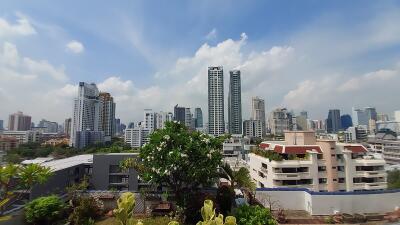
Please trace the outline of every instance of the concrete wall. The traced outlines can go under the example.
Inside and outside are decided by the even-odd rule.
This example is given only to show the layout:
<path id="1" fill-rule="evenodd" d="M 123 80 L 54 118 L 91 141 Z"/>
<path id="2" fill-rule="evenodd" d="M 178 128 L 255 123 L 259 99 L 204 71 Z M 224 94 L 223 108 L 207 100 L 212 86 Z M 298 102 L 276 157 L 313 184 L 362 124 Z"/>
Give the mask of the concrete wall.
<path id="1" fill-rule="evenodd" d="M 256 190 L 256 197 L 263 205 L 268 207 L 268 201 L 265 200 L 269 198 L 274 201 L 278 201 L 279 206 L 285 209 L 294 210 L 304 210 L 313 215 L 330 215 L 336 212 L 352 214 L 359 213 L 384 213 L 394 211 L 396 207 L 400 207 L 400 190 L 386 191 L 351 192 L 334 192 L 326 193 L 309 191 L 305 189 L 290 189 L 280 188 L 278 189 L 266 188 Z"/>

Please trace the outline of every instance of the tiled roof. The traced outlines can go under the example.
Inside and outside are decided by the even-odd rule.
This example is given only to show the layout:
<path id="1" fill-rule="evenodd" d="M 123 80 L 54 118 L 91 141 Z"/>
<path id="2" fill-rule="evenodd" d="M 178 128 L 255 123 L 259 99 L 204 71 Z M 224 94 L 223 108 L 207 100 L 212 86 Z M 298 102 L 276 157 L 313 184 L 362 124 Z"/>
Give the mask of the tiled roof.
<path id="1" fill-rule="evenodd" d="M 319 153 L 322 153 L 320 146 L 315 145 L 311 145 L 297 146 L 293 145 L 289 146 L 289 145 L 286 146 L 276 145 L 274 149 L 275 152 L 283 154 L 306 154 L 308 150 L 309 151 L 315 151 Z"/>
<path id="2" fill-rule="evenodd" d="M 367 150 L 364 146 L 360 145 L 347 145 L 349 146 L 344 146 L 345 149 L 351 151 L 353 153 L 363 153 L 367 152 Z"/>
<path id="3" fill-rule="evenodd" d="M 270 145 L 267 143 L 262 143 L 258 146 L 263 149 L 269 148 Z"/>

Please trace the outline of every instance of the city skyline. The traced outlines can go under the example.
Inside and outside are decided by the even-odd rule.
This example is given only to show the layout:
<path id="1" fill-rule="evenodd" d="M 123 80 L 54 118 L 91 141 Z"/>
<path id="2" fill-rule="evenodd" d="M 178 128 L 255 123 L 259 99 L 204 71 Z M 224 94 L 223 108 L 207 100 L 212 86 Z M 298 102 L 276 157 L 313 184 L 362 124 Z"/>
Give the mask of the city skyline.
<path id="1" fill-rule="evenodd" d="M 88 13 L 91 3 L 75 7 L 68 3 L 56 4 L 49 2 L 45 4 L 14 1 L 1 4 L 0 17 L 0 58 L 0 100 L 5 107 L 0 107 L 0 119 L 7 120 L 9 114 L 19 111 L 27 112 L 36 122 L 43 118 L 60 123 L 71 116 L 74 94 L 80 81 L 95 82 L 101 90 L 111 93 L 119 106 L 116 110 L 116 116 L 126 123 L 130 121 L 139 121 L 145 107 L 170 112 L 175 104 L 207 109 L 207 66 L 224 66 L 225 71 L 241 69 L 243 118 L 248 119 L 251 111 L 248 106 L 252 96 L 259 96 L 266 101 L 267 113 L 278 107 L 285 107 L 296 111 L 307 110 L 310 118 L 324 119 L 329 108 L 338 108 L 344 113 L 351 114 L 351 107 L 375 106 L 377 110 L 391 115 L 399 106 L 391 103 L 396 101 L 396 84 L 400 82 L 399 73 L 400 69 L 400 30 L 396 23 L 400 18 L 400 3 L 393 1 L 379 3 L 368 1 L 318 3 L 309 1 L 291 3 L 296 10 L 291 17 L 282 17 L 288 9 L 283 2 L 257 2 L 248 6 L 241 3 L 217 2 L 210 4 L 189 3 L 165 5 L 168 13 L 157 9 L 159 16 L 165 20 L 151 18 L 139 12 L 154 8 L 154 3 L 141 2 L 119 3 L 110 8 L 99 3 L 94 13 Z M 119 16 L 98 20 L 97 13 L 112 15 L 117 12 Z M 225 14 L 224 18 L 209 16 L 212 9 Z M 225 75 L 225 90 L 228 90 L 229 76 Z M 188 18 L 187 23 L 183 22 L 182 18 Z M 74 9 L 75 14 L 66 13 Z M 203 118 L 208 118 L 206 110 Z"/>

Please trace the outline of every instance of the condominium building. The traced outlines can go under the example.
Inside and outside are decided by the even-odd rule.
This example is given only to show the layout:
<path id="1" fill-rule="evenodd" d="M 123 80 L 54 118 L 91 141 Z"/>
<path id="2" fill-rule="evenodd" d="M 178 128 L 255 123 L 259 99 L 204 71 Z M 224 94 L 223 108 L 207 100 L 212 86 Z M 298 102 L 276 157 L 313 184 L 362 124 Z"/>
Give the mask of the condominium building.
<path id="1" fill-rule="evenodd" d="M 99 91 L 97 87 L 94 83 L 88 84 L 84 82 L 79 82 L 78 97 L 74 99 L 74 106 L 72 123 L 71 132 L 70 142 L 70 146 L 81 146 L 79 143 L 84 143 L 80 141 L 78 143 L 77 138 L 81 138 L 81 133 L 76 132 L 88 131 L 97 132 L 102 132 L 97 135 L 105 134 L 102 131 L 102 123 L 101 125 L 102 117 L 102 107 L 101 103 L 99 99 Z"/>
<path id="2" fill-rule="evenodd" d="M 38 127 L 43 127 L 44 129 L 43 133 L 57 133 L 58 131 L 58 124 L 59 123 L 50 121 L 43 119 L 39 122 Z"/>
<path id="3" fill-rule="evenodd" d="M 3 130 L 4 130 L 4 121 L 2 120 L 0 120 L 0 131 Z"/>
<path id="4" fill-rule="evenodd" d="M 291 113 L 285 108 L 277 108 L 270 113 L 268 121 L 271 134 L 276 135 L 283 135 L 284 131 L 291 130 L 292 130 L 293 126 L 293 117 Z"/>
<path id="5" fill-rule="evenodd" d="M 259 120 L 244 120 L 243 123 L 243 135 L 250 138 L 262 138 L 263 135 L 262 130 L 263 132 L 262 126 L 262 122 Z"/>
<path id="6" fill-rule="evenodd" d="M 396 136 L 395 136 L 391 133 L 387 133 L 381 132 L 383 133 L 377 133 L 374 137 L 368 138 L 368 144 L 370 144 L 370 150 L 373 152 L 380 153 L 387 164 L 392 165 L 399 165 L 400 163 L 400 140 L 398 140 Z"/>
<path id="7" fill-rule="evenodd" d="M 101 113 L 101 130 L 104 131 L 104 136 L 105 141 L 111 141 L 111 138 L 115 136 L 116 131 L 115 130 L 115 113 L 116 105 L 114 102 L 113 98 L 110 93 L 102 92 L 100 92 L 99 97 L 102 106 Z"/>
<path id="8" fill-rule="evenodd" d="M 341 128 L 342 130 L 341 121 L 340 110 L 338 109 L 330 109 L 328 115 L 328 117 L 326 121 L 326 129 L 328 133 L 337 133 Z"/>
<path id="9" fill-rule="evenodd" d="M 64 134 L 68 137 L 70 137 L 71 133 L 72 120 L 71 118 L 67 118 L 66 120 L 65 118 L 64 125 Z"/>
<path id="10" fill-rule="evenodd" d="M 223 66 L 217 67 L 208 67 L 208 134 L 215 136 L 219 136 L 225 133 L 225 129 L 224 106 L 224 87 L 223 70 Z"/>
<path id="11" fill-rule="evenodd" d="M 230 71 L 230 82 L 229 86 L 228 103 L 228 130 L 230 134 L 242 134 L 242 115 L 241 92 L 241 72 L 238 70 L 232 70 L 234 71 Z"/>
<path id="12" fill-rule="evenodd" d="M 156 113 L 151 110 L 153 109 L 145 109 L 144 112 L 144 128 L 149 130 L 151 134 L 156 128 Z"/>
<path id="13" fill-rule="evenodd" d="M 74 147 L 80 149 L 84 148 L 91 145 L 101 144 L 105 142 L 104 137 L 105 139 L 104 132 L 102 131 L 98 131 L 84 130 L 82 131 L 77 131 L 75 132 L 75 136 Z"/>
<path id="14" fill-rule="evenodd" d="M 265 105 L 265 100 L 258 97 L 253 97 L 252 100 L 252 106 L 251 119 L 255 120 L 259 120 L 261 121 L 262 129 L 262 135 L 264 136 L 266 132 L 266 124 Z"/>
<path id="15" fill-rule="evenodd" d="M 18 112 L 10 115 L 9 117 L 8 126 L 8 130 L 11 131 L 26 131 L 31 129 L 32 124 L 31 120 L 31 116 L 29 116 L 22 113 L 24 112 L 19 111 Z"/>
<path id="16" fill-rule="evenodd" d="M 192 116 L 193 118 L 190 108 L 185 108 L 185 120 L 184 120 L 185 122 L 184 123 L 187 128 L 192 129 L 194 128 L 194 124 L 193 121 L 194 123 Z"/>
<path id="17" fill-rule="evenodd" d="M 155 114 L 156 122 L 156 129 L 161 129 L 165 128 L 165 123 L 171 121 L 173 121 L 173 114 L 170 112 L 160 112 Z M 133 128 L 132 126 L 131 128 Z"/>
<path id="18" fill-rule="evenodd" d="M 202 128 L 203 126 L 203 116 L 202 109 L 200 108 L 195 108 L 194 116 L 195 124 L 195 128 Z"/>
<path id="19" fill-rule="evenodd" d="M 261 142 L 259 150 L 249 154 L 249 159 L 250 173 L 252 178 L 256 183 L 258 187 L 278 188 L 279 187 L 291 187 L 306 188 L 315 191 L 325 192 L 326 191 L 354 191 L 377 190 L 383 190 L 387 188 L 386 173 L 384 169 L 385 161 L 368 155 L 367 149 L 363 146 L 358 144 L 337 143 L 335 140 L 317 140 L 314 131 L 291 131 L 285 133 L 285 141 L 277 142 Z"/>
<path id="20" fill-rule="evenodd" d="M 149 142 L 149 136 L 151 132 L 150 129 L 140 126 L 135 128 L 127 129 L 125 131 L 124 142 L 128 144 L 133 148 L 137 148 L 141 147 L 145 144 Z"/>

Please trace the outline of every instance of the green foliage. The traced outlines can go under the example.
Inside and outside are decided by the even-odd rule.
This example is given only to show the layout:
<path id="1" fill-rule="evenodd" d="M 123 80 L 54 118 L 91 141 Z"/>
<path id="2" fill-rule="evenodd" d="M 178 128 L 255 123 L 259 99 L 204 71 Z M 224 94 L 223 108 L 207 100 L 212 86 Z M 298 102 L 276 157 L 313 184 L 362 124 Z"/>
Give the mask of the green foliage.
<path id="1" fill-rule="evenodd" d="M 254 206 L 242 205 L 236 209 L 235 216 L 236 216 L 238 225 L 273 225 L 277 224 L 275 220 L 273 218 L 271 214 L 269 209 L 263 208 L 259 206 Z"/>
<path id="2" fill-rule="evenodd" d="M 194 189 L 201 185 L 208 185 L 218 176 L 217 169 L 221 163 L 222 155 L 220 151 L 222 147 L 222 139 L 218 138 L 213 138 L 205 134 L 198 132 L 191 132 L 182 124 L 175 122 L 168 122 L 164 129 L 156 130 L 151 134 L 149 143 L 141 148 L 140 153 L 142 172 L 143 179 L 152 183 L 159 184 L 165 184 L 169 186 L 179 199 L 179 195 L 181 195 L 183 186 L 189 189 Z"/>
<path id="3" fill-rule="evenodd" d="M 34 200 L 29 203 L 25 206 L 25 218 L 28 223 L 37 224 L 50 224 L 60 218 L 65 207 L 65 205 L 62 200 L 58 197 L 53 195 L 54 196 L 41 197 Z"/>
<path id="4" fill-rule="evenodd" d="M 99 203 L 95 198 L 91 197 L 81 197 L 71 201 L 72 203 L 73 210 L 68 219 L 71 225 L 74 225 L 89 224 L 95 219 L 100 217 L 102 213 L 102 211 L 101 207 Z"/>
<path id="5" fill-rule="evenodd" d="M 215 210 L 213 206 L 213 202 L 210 200 L 204 200 L 204 205 L 201 209 L 201 213 L 203 220 L 198 222 L 197 225 L 236 225 L 236 218 L 231 216 L 226 217 L 226 218 L 224 223 L 224 217 L 222 214 L 216 215 Z"/>
<path id="6" fill-rule="evenodd" d="M 219 188 L 218 187 L 217 194 L 217 198 L 216 196 L 217 202 L 220 208 L 220 212 L 224 215 L 228 215 L 228 214 L 231 210 L 235 194 L 232 187 L 228 186 L 223 186 Z"/>
<path id="7" fill-rule="evenodd" d="M 280 154 L 273 151 L 263 150 L 256 148 L 250 152 L 260 156 L 267 158 L 271 161 L 282 161 L 283 159 L 283 158 Z"/>
<path id="8" fill-rule="evenodd" d="M 392 171 L 388 171 L 387 181 L 388 183 L 388 189 L 400 189 L 400 170 L 398 170 L 396 169 Z"/>
<path id="9" fill-rule="evenodd" d="M 220 177 L 228 179 L 231 183 L 232 188 L 246 188 L 251 191 L 254 191 L 256 187 L 255 183 L 253 181 L 247 168 L 243 167 L 242 167 L 237 171 L 233 171 L 229 165 L 230 164 L 224 164 L 222 167 L 223 171 L 220 175 Z"/>
<path id="10" fill-rule="evenodd" d="M 117 202 L 117 209 L 114 210 L 114 214 L 116 218 L 117 222 L 118 225 L 134 225 L 133 212 L 135 205 L 135 196 L 134 194 L 130 192 L 126 192 L 121 195 Z"/>

